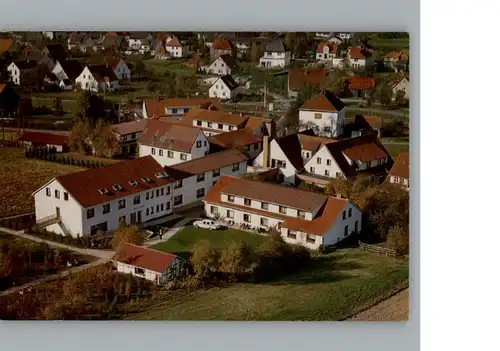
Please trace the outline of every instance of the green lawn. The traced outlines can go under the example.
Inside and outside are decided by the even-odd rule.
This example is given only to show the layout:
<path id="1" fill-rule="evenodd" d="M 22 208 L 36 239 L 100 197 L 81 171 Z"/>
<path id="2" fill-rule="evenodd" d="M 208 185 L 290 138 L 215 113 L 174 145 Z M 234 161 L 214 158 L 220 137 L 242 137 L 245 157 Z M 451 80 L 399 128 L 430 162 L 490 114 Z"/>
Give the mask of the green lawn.
<path id="1" fill-rule="evenodd" d="M 228 245 L 234 240 L 241 240 L 252 246 L 256 246 L 262 243 L 265 239 L 265 237 L 260 235 L 250 233 L 234 229 L 218 230 L 214 231 L 201 228 L 196 228 L 192 226 L 186 226 L 169 240 L 152 247 L 154 249 L 177 254 L 183 257 L 188 257 L 190 252 L 196 243 L 201 240 L 209 240 L 213 246 L 220 248 Z"/>
<path id="2" fill-rule="evenodd" d="M 391 156 L 394 158 L 400 153 L 403 152 L 409 152 L 409 143 L 405 143 L 407 144 L 384 144 L 385 147 Z"/>
<path id="3" fill-rule="evenodd" d="M 191 292 L 183 291 L 169 291 L 160 293 L 153 299 L 139 303 L 131 309 L 125 319 L 148 320 L 257 320 L 276 321 L 287 320 L 326 321 L 343 319 L 407 286 L 409 274 L 408 261 L 376 255 L 357 249 L 343 249 L 332 253 L 314 258 L 312 262 L 300 272 L 283 278 L 278 281 L 266 283 L 240 283 L 221 288 L 213 288 Z"/>
<path id="4" fill-rule="evenodd" d="M 147 69 L 153 72 L 153 73 L 161 75 L 168 71 L 178 74 L 186 75 L 190 75 L 195 74 L 196 70 L 193 68 L 184 67 L 185 60 L 165 60 L 153 59 L 149 59 L 143 61 Z"/>
<path id="5" fill-rule="evenodd" d="M 409 38 L 385 39 L 378 38 L 376 39 L 370 40 L 370 44 L 376 48 L 376 49 L 382 53 L 386 53 L 391 51 L 394 50 L 398 51 L 399 50 L 403 50 L 408 51 L 409 49 Z"/>

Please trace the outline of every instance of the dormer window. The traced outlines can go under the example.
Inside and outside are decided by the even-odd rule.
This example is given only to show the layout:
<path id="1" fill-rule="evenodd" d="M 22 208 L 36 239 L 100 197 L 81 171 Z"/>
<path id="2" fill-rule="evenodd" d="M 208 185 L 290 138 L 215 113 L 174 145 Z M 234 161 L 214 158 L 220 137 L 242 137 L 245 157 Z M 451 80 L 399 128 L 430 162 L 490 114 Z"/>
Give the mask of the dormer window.
<path id="1" fill-rule="evenodd" d="M 169 175 L 165 172 L 159 172 L 155 173 L 155 175 L 158 179 L 167 178 L 168 176 Z"/>
<path id="2" fill-rule="evenodd" d="M 109 193 L 108 189 L 104 188 L 101 188 L 98 190 L 101 195 L 105 195 L 109 194 Z"/>
<path id="3" fill-rule="evenodd" d="M 298 218 L 305 219 L 306 214 L 305 211 L 298 210 Z"/>
<path id="4" fill-rule="evenodd" d="M 142 177 L 141 180 L 146 183 L 150 183 L 152 181 L 151 178 L 147 177 Z"/>
<path id="5" fill-rule="evenodd" d="M 132 180 L 128 182 L 131 186 L 136 187 L 138 184 L 139 183 L 135 180 Z"/>
<path id="6" fill-rule="evenodd" d="M 112 189 L 115 191 L 122 191 L 123 189 L 123 187 L 121 185 L 117 184 L 116 184 L 112 186 Z"/>

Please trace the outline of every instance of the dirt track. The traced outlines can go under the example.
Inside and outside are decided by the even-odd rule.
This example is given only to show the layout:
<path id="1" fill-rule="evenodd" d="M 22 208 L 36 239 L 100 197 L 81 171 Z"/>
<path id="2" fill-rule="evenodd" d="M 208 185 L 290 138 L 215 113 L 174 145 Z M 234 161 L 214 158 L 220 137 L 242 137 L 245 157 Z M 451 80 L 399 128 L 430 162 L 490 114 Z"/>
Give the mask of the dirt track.
<path id="1" fill-rule="evenodd" d="M 368 309 L 349 319 L 353 321 L 407 321 L 409 313 L 409 289 L 406 289 Z"/>

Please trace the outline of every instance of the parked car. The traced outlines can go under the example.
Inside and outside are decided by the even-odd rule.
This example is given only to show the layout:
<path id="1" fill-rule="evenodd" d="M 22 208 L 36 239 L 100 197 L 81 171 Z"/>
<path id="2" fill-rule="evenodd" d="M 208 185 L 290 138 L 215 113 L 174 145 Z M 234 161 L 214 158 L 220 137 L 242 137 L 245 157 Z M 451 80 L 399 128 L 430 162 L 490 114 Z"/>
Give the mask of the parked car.
<path id="1" fill-rule="evenodd" d="M 214 222 L 216 221 L 206 219 L 206 220 L 195 221 L 193 224 L 194 227 L 199 228 L 203 228 L 213 230 L 223 229 L 224 227 L 222 224 L 218 223 Z"/>

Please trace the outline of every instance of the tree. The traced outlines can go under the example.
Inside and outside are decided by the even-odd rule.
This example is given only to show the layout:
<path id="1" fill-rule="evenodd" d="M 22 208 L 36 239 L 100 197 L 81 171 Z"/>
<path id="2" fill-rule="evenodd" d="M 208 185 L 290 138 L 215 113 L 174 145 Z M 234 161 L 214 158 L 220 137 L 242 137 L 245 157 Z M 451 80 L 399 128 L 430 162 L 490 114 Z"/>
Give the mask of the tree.
<path id="1" fill-rule="evenodd" d="M 114 235 L 113 246 L 118 249 L 122 244 L 127 243 L 137 245 L 141 245 L 144 241 L 144 236 L 140 232 L 136 225 L 125 225 L 121 223 L 118 229 L 115 231 Z"/>
<path id="2" fill-rule="evenodd" d="M 68 145 L 71 150 L 81 152 L 79 153 L 85 154 L 89 149 L 89 142 L 91 134 L 89 126 L 86 122 L 81 121 L 77 121 L 73 126 L 69 136 Z"/>
<path id="3" fill-rule="evenodd" d="M 402 90 L 398 90 L 396 93 L 395 100 L 398 105 L 398 106 L 402 107 L 407 106 L 409 102 L 407 98 L 406 97 L 406 93 Z"/>
<path id="4" fill-rule="evenodd" d="M 95 128 L 92 132 L 92 146 L 95 153 L 98 157 L 104 156 L 110 158 L 120 152 L 120 142 L 117 136 L 113 131 L 113 128 L 111 124 L 106 124 L 103 120 L 99 120 Z"/>
<path id="5" fill-rule="evenodd" d="M 218 264 L 219 252 L 214 248 L 213 248 L 208 240 L 201 240 L 196 243 L 193 249 L 190 261 L 193 267 L 195 274 L 201 277 L 207 277 L 218 271 Z"/>
<path id="6" fill-rule="evenodd" d="M 59 97 L 57 97 L 53 99 L 53 107 L 52 107 L 54 115 L 59 118 L 64 114 L 64 111 L 61 98 Z"/>
<path id="7" fill-rule="evenodd" d="M 109 101 L 104 99 L 104 98 L 89 91 L 82 91 L 76 101 L 75 114 L 80 121 L 87 122 L 92 128 L 96 125 L 98 120 L 103 119 L 107 122 L 116 122 L 117 118 L 116 109 L 114 105 Z"/>
<path id="8" fill-rule="evenodd" d="M 254 41 L 252 44 L 250 52 L 250 56 L 252 63 L 258 63 L 263 53 L 262 44 L 258 43 Z"/>
<path id="9" fill-rule="evenodd" d="M 378 96 L 379 94 L 379 100 L 382 105 L 385 106 L 389 105 L 392 101 L 393 97 L 393 92 L 392 90 L 387 83 L 383 83 L 381 87 Z"/>
<path id="10" fill-rule="evenodd" d="M 135 70 L 138 77 L 138 80 L 141 80 L 141 77 L 144 77 L 146 72 L 146 67 L 143 62 L 142 60 L 138 60 L 135 64 Z"/>

